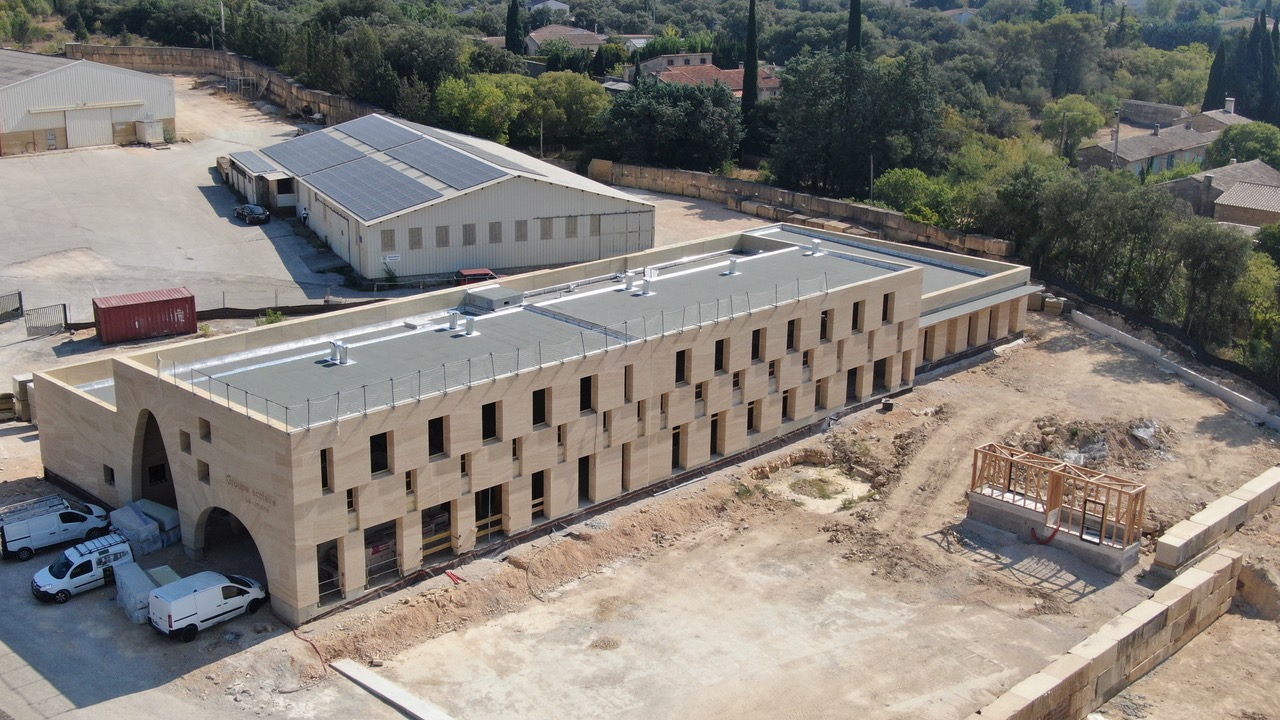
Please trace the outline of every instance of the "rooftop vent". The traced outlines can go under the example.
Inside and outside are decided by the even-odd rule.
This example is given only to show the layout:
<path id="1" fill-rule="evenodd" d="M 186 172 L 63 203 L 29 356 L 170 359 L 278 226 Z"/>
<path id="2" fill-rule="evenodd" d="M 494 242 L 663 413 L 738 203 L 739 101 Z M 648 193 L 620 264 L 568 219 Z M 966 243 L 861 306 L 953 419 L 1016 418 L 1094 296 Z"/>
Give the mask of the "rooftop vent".
<path id="1" fill-rule="evenodd" d="M 635 284 L 635 277 L 636 277 L 634 273 L 626 273 L 625 278 L 626 283 L 625 287 L 626 291 L 630 292 L 634 290 Z"/>
<path id="2" fill-rule="evenodd" d="M 733 257 L 729 259 L 729 265 L 727 270 L 721 273 L 722 276 L 730 276 L 740 274 L 737 268 L 738 258 Z"/>
<path id="3" fill-rule="evenodd" d="M 337 340 L 330 340 L 331 349 L 328 361 L 330 364 L 343 365 L 353 364 L 349 359 L 348 353 L 349 345 L 343 341 Z"/>
<path id="4" fill-rule="evenodd" d="M 652 279 L 647 278 L 642 281 L 642 290 L 639 294 L 639 296 L 649 296 L 654 294 L 651 288 Z"/>
<path id="5" fill-rule="evenodd" d="M 503 287 L 498 284 L 467 291 L 462 304 L 467 308 L 483 314 L 504 308 L 518 306 L 524 303 L 525 297 L 523 292 Z"/>
<path id="6" fill-rule="evenodd" d="M 457 330 L 459 326 L 459 320 L 461 313 L 456 310 L 449 310 L 449 330 Z"/>
<path id="7" fill-rule="evenodd" d="M 464 336 L 471 337 L 481 334 L 475 329 L 475 322 L 476 318 L 473 316 L 467 316 L 465 323 L 466 330 Z"/>
<path id="8" fill-rule="evenodd" d="M 811 241 L 811 249 L 805 256 L 818 256 L 822 254 L 821 247 L 821 240 L 814 237 Z"/>

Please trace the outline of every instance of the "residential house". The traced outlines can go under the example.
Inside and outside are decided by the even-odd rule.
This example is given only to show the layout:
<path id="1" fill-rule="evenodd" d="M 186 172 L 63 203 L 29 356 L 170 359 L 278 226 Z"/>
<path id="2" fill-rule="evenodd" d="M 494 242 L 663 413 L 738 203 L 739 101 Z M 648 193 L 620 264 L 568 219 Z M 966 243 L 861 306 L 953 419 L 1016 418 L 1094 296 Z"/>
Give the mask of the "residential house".
<path id="1" fill-rule="evenodd" d="M 1202 132 L 1219 131 L 1233 125 L 1246 124 L 1253 121 L 1237 113 L 1235 113 L 1235 98 L 1227 98 L 1223 109 L 1202 112 L 1188 117 L 1184 120 L 1191 124 L 1192 128 Z"/>
<path id="2" fill-rule="evenodd" d="M 1158 184 L 1156 187 L 1166 190 L 1189 203 L 1196 214 L 1209 217 L 1215 217 L 1214 206 L 1219 197 L 1239 183 L 1243 182 L 1280 187 L 1280 170 L 1276 170 L 1260 160 L 1252 160 L 1244 163 L 1236 163 L 1198 173 L 1179 179 Z"/>
<path id="3" fill-rule="evenodd" d="M 1218 132 L 1201 133 L 1184 124 L 1166 129 L 1157 126 L 1151 133 L 1119 139 L 1116 143 L 1099 144 L 1080 149 L 1077 154 L 1078 164 L 1082 170 L 1092 167 L 1111 168 L 1124 168 L 1136 174 L 1161 172 L 1175 167 L 1178 163 L 1197 162 L 1203 163 L 1207 146 L 1218 136 Z"/>
<path id="4" fill-rule="evenodd" d="M 1280 222 L 1280 186 L 1259 184 L 1250 182 L 1240 182 L 1221 195 L 1215 203 L 1214 218 L 1220 222 L 1259 227 Z"/>
<path id="5" fill-rule="evenodd" d="M 1120 109 L 1122 122 L 1142 127 L 1170 127 L 1181 122 L 1188 114 L 1184 107 L 1180 106 L 1133 100 L 1122 100 Z"/>
<path id="6" fill-rule="evenodd" d="M 958 24 L 962 25 L 966 25 L 978 15 L 977 9 L 964 7 L 943 11 L 942 15 L 951 19 Z"/>
<path id="7" fill-rule="evenodd" d="M 530 33 L 525 37 L 526 55 L 535 56 L 542 54 L 540 50 L 543 45 L 550 40 L 561 39 L 567 40 L 575 49 L 584 49 L 594 53 L 600 46 L 606 42 L 607 38 L 589 30 L 562 25 L 547 25 Z"/>

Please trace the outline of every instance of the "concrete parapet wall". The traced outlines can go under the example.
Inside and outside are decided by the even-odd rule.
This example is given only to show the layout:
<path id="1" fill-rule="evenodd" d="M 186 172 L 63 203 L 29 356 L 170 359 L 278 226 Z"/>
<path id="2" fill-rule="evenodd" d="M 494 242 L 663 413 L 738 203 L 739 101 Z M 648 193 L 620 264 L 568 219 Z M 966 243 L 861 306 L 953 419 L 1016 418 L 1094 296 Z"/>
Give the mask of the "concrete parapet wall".
<path id="1" fill-rule="evenodd" d="M 82 59 L 148 73 L 206 75 L 236 78 L 251 78 L 257 90 L 254 100 L 265 100 L 292 113 L 303 113 L 306 108 L 312 113 L 323 113 L 328 124 L 340 123 L 379 111 L 377 107 L 348 97 L 308 88 L 270 67 L 254 60 L 233 53 L 200 48 L 132 46 L 104 46 L 66 43 L 65 54 L 68 59 Z"/>
<path id="2" fill-rule="evenodd" d="M 632 165 L 593 159 L 588 174 L 591 178 L 604 183 L 709 200 L 726 205 L 735 210 L 769 219 L 822 228 L 826 222 L 843 222 L 880 228 L 883 238 L 899 242 L 918 242 L 958 252 L 998 259 L 1013 258 L 1016 248 L 1013 242 L 985 236 L 960 233 L 910 220 L 898 212 L 836 199 L 820 197 L 756 183 L 699 172 Z M 804 220 L 790 220 L 798 213 Z"/>
<path id="3" fill-rule="evenodd" d="M 1039 672 L 1014 686 L 980 711 L 969 716 L 969 720 L 1079 720 L 1178 651 L 1229 609 L 1242 566 L 1242 555 L 1224 549 L 1209 556 L 1156 592 L 1154 596 L 1114 619 Z"/>
<path id="4" fill-rule="evenodd" d="M 1210 550 L 1214 545 L 1232 534 L 1251 517 L 1271 505 L 1280 493 L 1280 467 L 1273 467 L 1230 494 L 1217 499 L 1198 513 L 1166 530 L 1157 542 L 1155 563 L 1159 568 L 1176 574 Z"/>

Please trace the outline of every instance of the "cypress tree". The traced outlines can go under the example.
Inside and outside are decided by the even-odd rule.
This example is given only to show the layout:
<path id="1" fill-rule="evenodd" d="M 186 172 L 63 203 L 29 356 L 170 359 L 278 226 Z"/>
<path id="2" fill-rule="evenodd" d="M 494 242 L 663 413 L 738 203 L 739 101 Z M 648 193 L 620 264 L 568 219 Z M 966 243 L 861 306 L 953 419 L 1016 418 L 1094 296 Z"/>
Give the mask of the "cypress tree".
<path id="1" fill-rule="evenodd" d="M 758 99 L 758 51 L 756 5 L 756 0 L 750 0 L 749 7 L 747 33 L 743 64 L 743 79 L 741 108 L 744 121 L 750 126 L 750 117 Z"/>
<path id="2" fill-rule="evenodd" d="M 512 53 L 523 55 L 524 51 L 523 35 L 521 31 L 520 10 L 518 0 L 510 0 L 507 13 L 505 39 L 505 48 Z"/>
<path id="3" fill-rule="evenodd" d="M 1276 57 L 1270 37 L 1266 30 L 1265 15 L 1261 39 L 1261 61 L 1259 87 L 1258 109 L 1256 119 L 1271 123 L 1275 122 L 1277 79 Z"/>
<path id="4" fill-rule="evenodd" d="M 862 50 L 861 41 L 862 17 L 861 8 L 861 0 L 850 0 L 850 5 L 846 45 L 846 52 L 859 52 Z"/>
<path id="5" fill-rule="evenodd" d="M 1209 72 L 1208 83 L 1201 110 L 1208 111 L 1222 109 L 1225 105 L 1225 98 L 1227 94 L 1225 71 L 1226 59 L 1226 42 L 1224 38 L 1217 50 Z"/>

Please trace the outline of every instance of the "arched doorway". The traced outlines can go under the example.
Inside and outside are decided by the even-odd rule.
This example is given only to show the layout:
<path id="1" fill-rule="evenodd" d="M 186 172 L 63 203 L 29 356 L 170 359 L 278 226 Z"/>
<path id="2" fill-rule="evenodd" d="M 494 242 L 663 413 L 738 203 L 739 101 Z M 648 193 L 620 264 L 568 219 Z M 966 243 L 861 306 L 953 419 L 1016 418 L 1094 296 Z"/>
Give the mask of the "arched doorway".
<path id="1" fill-rule="evenodd" d="M 268 584 L 268 574 L 259 548 L 249 529 L 232 512 L 220 507 L 212 506 L 202 511 L 196 522 L 195 531 L 196 555 L 218 572 L 243 575 Z"/>
<path id="2" fill-rule="evenodd" d="M 134 474 L 130 499 L 135 500 L 145 498 L 170 507 L 176 507 L 176 494 L 173 481 L 173 476 L 160 427 L 154 415 L 148 410 L 143 410 L 139 417 L 135 443 Z"/>

